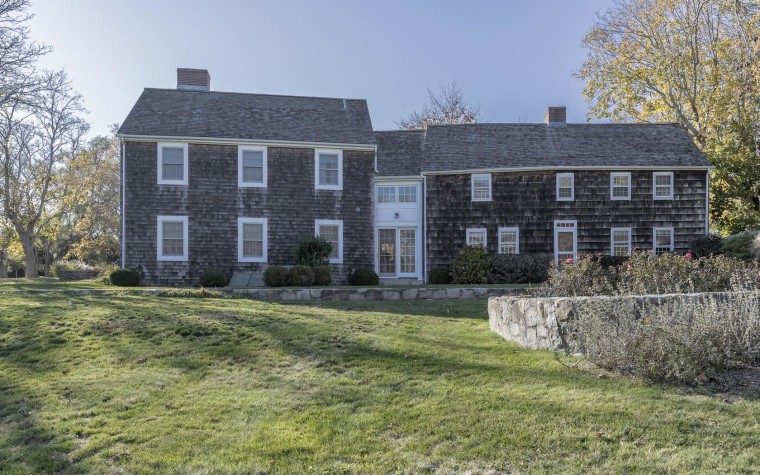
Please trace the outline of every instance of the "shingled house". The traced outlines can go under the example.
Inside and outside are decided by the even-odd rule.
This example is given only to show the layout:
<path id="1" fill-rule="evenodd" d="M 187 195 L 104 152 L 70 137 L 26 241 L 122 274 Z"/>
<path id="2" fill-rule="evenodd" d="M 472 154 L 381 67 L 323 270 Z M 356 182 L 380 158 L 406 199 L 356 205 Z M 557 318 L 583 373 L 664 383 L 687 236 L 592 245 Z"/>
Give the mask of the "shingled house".
<path id="1" fill-rule="evenodd" d="M 424 281 L 430 269 L 448 266 L 464 244 L 485 246 L 490 253 L 552 253 L 559 259 L 590 253 L 625 255 L 636 249 L 654 249 L 657 253 L 686 250 L 689 242 L 708 231 L 709 163 L 679 126 L 672 124 L 566 124 L 564 107 L 549 108 L 544 124 L 480 124 L 431 126 L 425 131 L 373 132 L 366 101 L 356 100 L 210 92 L 207 71 L 179 69 L 177 89 L 145 89 L 122 126 L 123 236 L 123 266 L 139 268 L 146 284 L 195 284 L 201 272 L 212 269 L 229 272 L 262 271 L 269 265 L 293 265 L 295 244 L 305 235 L 322 234 L 336 245 L 331 261 L 335 282 L 342 283 L 351 269 L 373 267 L 382 278 L 394 281 Z"/>

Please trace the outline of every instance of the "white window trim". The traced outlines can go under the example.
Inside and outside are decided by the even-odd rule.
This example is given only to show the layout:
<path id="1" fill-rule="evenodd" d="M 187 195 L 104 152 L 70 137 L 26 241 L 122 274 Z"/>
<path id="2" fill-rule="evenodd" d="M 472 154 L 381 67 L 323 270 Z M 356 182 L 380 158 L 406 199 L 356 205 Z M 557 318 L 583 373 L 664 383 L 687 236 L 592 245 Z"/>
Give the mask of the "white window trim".
<path id="1" fill-rule="evenodd" d="M 476 202 L 488 202 L 492 201 L 492 174 L 471 174 L 471 201 Z M 475 182 L 476 178 L 482 178 L 487 176 L 488 180 L 488 198 L 475 198 Z"/>
<path id="2" fill-rule="evenodd" d="M 619 201 L 617 200 L 626 201 L 630 201 L 632 193 L 631 172 L 611 172 L 610 175 L 610 199 L 614 201 Z M 614 191 L 615 186 L 614 183 L 614 179 L 617 177 L 627 177 L 628 181 L 627 196 L 623 197 L 614 197 Z"/>
<path id="3" fill-rule="evenodd" d="M 314 177 L 315 189 L 320 190 L 343 190 L 343 151 L 339 149 L 315 149 L 314 160 Z M 338 185 L 319 185 L 319 158 L 320 154 L 338 154 Z"/>
<path id="4" fill-rule="evenodd" d="M 238 262 L 266 263 L 268 254 L 268 222 L 267 218 L 258 218 L 238 217 Z M 263 224 L 262 235 L 263 242 L 262 245 L 262 256 L 258 257 L 244 256 L 243 233 L 243 228 L 245 224 Z"/>
<path id="5" fill-rule="evenodd" d="M 557 237 L 558 231 L 563 230 L 573 230 L 573 247 L 574 251 L 573 256 L 573 260 L 577 259 L 578 253 L 578 247 L 577 243 L 578 231 L 577 220 L 555 220 L 554 223 L 554 232 L 553 236 L 554 244 L 554 255 L 555 261 L 558 261 L 559 257 L 558 241 Z M 560 224 L 572 224 L 572 226 L 564 227 L 559 227 Z"/>
<path id="6" fill-rule="evenodd" d="M 338 226 L 338 244 L 337 257 L 328 259 L 331 264 L 343 264 L 343 220 L 315 220 L 315 235 L 319 236 L 320 226 Z"/>
<path id="7" fill-rule="evenodd" d="M 188 173 L 189 169 L 188 150 L 188 143 L 166 142 L 157 142 L 157 184 L 182 185 L 188 185 Z M 163 156 L 163 147 L 179 148 L 183 148 L 183 179 L 179 180 L 163 179 L 163 169 L 162 164 Z"/>
<path id="8" fill-rule="evenodd" d="M 240 145 L 238 148 L 238 186 L 241 188 L 267 188 L 268 176 L 268 160 L 267 156 L 268 148 L 260 146 L 244 146 Z M 246 151 L 258 151 L 262 152 L 262 177 L 263 181 L 259 183 L 255 182 L 249 182 L 243 181 L 243 153 Z"/>
<path id="9" fill-rule="evenodd" d="M 652 190 L 654 200 L 674 200 L 674 172 L 653 172 L 652 184 L 653 186 L 653 192 Z M 659 196 L 658 198 L 656 191 L 657 191 L 656 178 L 659 176 L 670 176 L 670 192 L 669 196 Z"/>
<path id="10" fill-rule="evenodd" d="M 470 233 L 473 232 L 483 232 L 484 239 L 483 241 L 483 245 L 484 249 L 487 249 L 487 242 L 488 244 L 487 237 L 487 229 L 485 228 L 466 228 L 466 243 L 468 246 L 471 245 L 470 240 Z"/>
<path id="11" fill-rule="evenodd" d="M 189 235 L 188 216 L 179 216 L 157 215 L 157 261 L 172 261 L 183 262 L 188 261 L 188 249 Z M 163 256 L 163 228 L 162 224 L 165 222 L 183 222 L 183 256 Z"/>
<path id="12" fill-rule="evenodd" d="M 614 236 L 615 232 L 622 231 L 626 231 L 628 234 L 628 238 L 627 243 L 628 247 L 628 251 L 627 255 L 630 256 L 632 251 L 632 228 L 627 228 L 617 227 L 615 228 L 611 228 L 610 233 L 610 241 L 611 245 L 610 250 L 610 255 L 614 256 L 615 243 L 616 243 Z"/>
<path id="13" fill-rule="evenodd" d="M 498 253 L 501 254 L 502 246 L 502 232 L 512 232 L 512 231 L 516 233 L 516 241 L 515 254 L 520 254 L 520 232 L 519 227 L 498 227 Z"/>
<path id="14" fill-rule="evenodd" d="M 669 252 L 674 252 L 675 250 L 674 244 L 675 236 L 674 227 L 655 227 L 652 234 L 653 238 L 653 245 L 652 250 L 656 253 L 657 244 L 656 237 L 657 231 L 669 231 L 671 239 L 670 240 L 670 245 Z"/>
<path id="15" fill-rule="evenodd" d="M 557 201 L 574 201 L 574 173 L 556 173 L 556 197 Z M 560 180 L 564 177 L 570 177 L 571 181 L 571 197 L 560 197 Z"/>

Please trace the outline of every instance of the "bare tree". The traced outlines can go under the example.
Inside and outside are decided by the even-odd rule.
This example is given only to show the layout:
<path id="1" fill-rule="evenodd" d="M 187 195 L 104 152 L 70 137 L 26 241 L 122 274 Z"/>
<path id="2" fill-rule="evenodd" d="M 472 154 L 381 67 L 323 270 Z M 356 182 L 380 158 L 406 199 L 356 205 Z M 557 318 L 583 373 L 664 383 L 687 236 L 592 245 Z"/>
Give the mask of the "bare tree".
<path id="1" fill-rule="evenodd" d="M 12 100 L 18 96 L 26 96 L 34 92 L 39 85 L 38 78 L 35 73 L 35 67 L 37 59 L 51 50 L 48 46 L 34 42 L 30 38 L 27 23 L 33 16 L 28 12 L 29 0 L 0 0 L 0 107 L 4 107 L 5 103 Z"/>
<path id="2" fill-rule="evenodd" d="M 430 125 L 449 124 L 466 124 L 479 122 L 481 118 L 480 107 L 468 103 L 464 100 L 462 88 L 453 80 L 450 84 L 440 86 L 440 92 L 436 93 L 428 88 L 429 102 L 419 111 L 414 111 L 397 123 L 399 128 L 408 130 L 425 129 Z"/>

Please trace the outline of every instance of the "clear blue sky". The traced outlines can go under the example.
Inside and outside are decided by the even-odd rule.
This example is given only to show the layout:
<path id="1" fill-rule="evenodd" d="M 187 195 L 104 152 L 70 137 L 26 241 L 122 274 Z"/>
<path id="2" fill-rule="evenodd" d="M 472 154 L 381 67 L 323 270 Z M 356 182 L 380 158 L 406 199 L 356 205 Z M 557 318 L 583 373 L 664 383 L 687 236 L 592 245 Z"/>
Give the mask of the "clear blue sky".
<path id="1" fill-rule="evenodd" d="M 65 68 L 84 97 L 94 133 L 106 133 L 108 124 L 122 122 L 144 87 L 176 87 L 176 67 L 204 68 L 210 70 L 212 90 L 357 98 L 367 98 L 375 130 L 395 129 L 399 118 L 427 101 L 427 87 L 436 88 L 455 79 L 463 88 L 467 101 L 480 105 L 486 120 L 494 122 L 541 122 L 547 105 L 568 105 L 568 121 L 584 122 L 587 106 L 581 94 L 583 84 L 572 76 L 586 56 L 579 43 L 598 12 L 607 9 L 611 0 L 493 1 L 279 1 L 69 0 L 33 0 L 32 36 L 55 48 L 42 62 L 47 68 Z"/>

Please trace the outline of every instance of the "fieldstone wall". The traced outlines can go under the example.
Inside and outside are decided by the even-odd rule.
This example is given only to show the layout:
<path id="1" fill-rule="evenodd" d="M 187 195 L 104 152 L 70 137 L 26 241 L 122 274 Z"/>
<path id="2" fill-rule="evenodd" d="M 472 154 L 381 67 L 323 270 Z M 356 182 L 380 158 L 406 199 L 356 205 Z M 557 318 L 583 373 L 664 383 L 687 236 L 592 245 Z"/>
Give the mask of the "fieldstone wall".
<path id="1" fill-rule="evenodd" d="M 469 299 L 479 297 L 505 296 L 505 294 L 518 295 L 526 294 L 524 289 L 475 288 L 380 288 L 303 288 L 299 289 L 277 288 L 234 289 L 233 292 L 237 294 L 244 294 L 248 297 L 255 299 L 273 301 L 351 301 L 374 300 L 403 300 L 426 299 Z"/>
<path id="2" fill-rule="evenodd" d="M 59 281 L 77 281 L 91 279 L 95 278 L 97 276 L 97 272 L 94 270 L 58 270 L 56 274 Z"/>
<path id="3" fill-rule="evenodd" d="M 490 329 L 506 339 L 532 349 L 560 349 L 576 353 L 583 352 L 578 326 L 579 318 L 586 312 L 615 307 L 628 307 L 635 317 L 645 306 L 666 306 L 676 319 L 691 320 L 690 310 L 696 305 L 719 305 L 737 295 L 738 293 L 723 292 L 716 293 L 674 294 L 660 295 L 576 297 L 531 298 L 508 296 L 490 297 L 488 306 Z"/>

